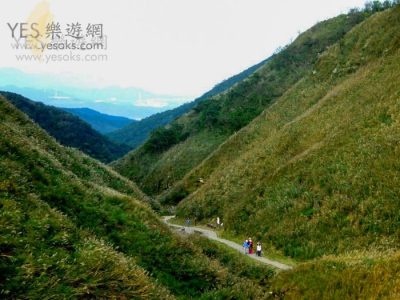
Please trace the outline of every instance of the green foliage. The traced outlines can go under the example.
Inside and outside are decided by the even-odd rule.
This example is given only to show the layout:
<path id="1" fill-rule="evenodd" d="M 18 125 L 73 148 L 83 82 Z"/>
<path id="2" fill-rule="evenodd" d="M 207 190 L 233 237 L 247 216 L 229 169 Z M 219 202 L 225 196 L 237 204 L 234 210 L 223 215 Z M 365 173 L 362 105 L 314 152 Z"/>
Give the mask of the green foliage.
<path id="1" fill-rule="evenodd" d="M 169 128 L 160 127 L 155 130 L 151 132 L 149 139 L 145 142 L 143 146 L 144 150 L 151 153 L 156 152 L 163 152 L 167 150 L 174 145 L 184 140 L 188 137 L 188 133 L 183 133 L 183 126 L 179 124 L 173 123 Z"/>
<path id="2" fill-rule="evenodd" d="M 0 217 L 0 298 L 41 299 L 54 297 L 61 298 L 89 298 L 94 297 L 107 298 L 111 297 L 126 298 L 154 299 L 157 295 L 164 299 L 172 299 L 168 291 L 152 282 L 146 275 L 143 269 L 139 268 L 134 260 L 116 251 L 111 245 L 93 238 L 90 234 L 77 228 L 70 220 L 33 195 L 26 195 L 23 186 L 17 187 L 9 181 L 3 181 L 0 190 L 0 202 L 1 206 Z"/>
<path id="3" fill-rule="evenodd" d="M 175 154 L 171 157 L 167 157 L 167 160 L 163 160 L 161 165 L 157 168 L 157 163 L 162 153 L 146 151 L 143 146 L 136 149 L 130 154 L 111 164 L 111 166 L 135 182 L 139 182 L 139 188 L 147 194 L 160 193 L 170 188 L 174 183 L 177 178 L 181 178 L 189 171 L 197 165 L 213 151 L 227 136 L 216 133 L 211 136 L 207 130 L 196 135 L 191 136 L 179 144 L 171 147 L 167 152 L 172 152 Z M 175 199 L 180 201 L 183 196 L 187 195 L 186 191 L 182 190 L 182 193 L 177 192 Z M 177 203 L 173 201 L 168 201 L 171 203 Z M 197 146 L 201 143 L 201 147 Z"/>
<path id="4" fill-rule="evenodd" d="M 363 9 L 363 12 L 368 13 L 375 13 L 383 11 L 396 5 L 398 2 L 397 0 L 393 0 L 391 1 L 385 0 L 384 2 L 378 1 L 367 1 Z"/>
<path id="5" fill-rule="evenodd" d="M 94 130 L 91 126 L 77 117 L 60 109 L 50 106 L 45 105 L 39 102 L 35 102 L 16 94 L 8 92 L 0 92 L 4 97 L 38 124 L 63 145 L 78 149 L 92 157 L 106 163 L 110 162 L 126 154 L 131 148 L 126 145 L 120 145 L 109 140 L 98 132 Z"/>
<path id="6" fill-rule="evenodd" d="M 222 99 L 210 100 L 198 104 L 193 110 L 198 113 L 198 118 L 194 126 L 197 131 L 206 129 L 217 130 L 230 134 L 241 129 L 253 120 L 258 115 L 259 115 L 270 100 L 261 94 L 254 94 L 252 89 L 261 79 L 260 74 L 255 73 L 246 80 L 239 83 L 232 89 L 226 92 Z"/>

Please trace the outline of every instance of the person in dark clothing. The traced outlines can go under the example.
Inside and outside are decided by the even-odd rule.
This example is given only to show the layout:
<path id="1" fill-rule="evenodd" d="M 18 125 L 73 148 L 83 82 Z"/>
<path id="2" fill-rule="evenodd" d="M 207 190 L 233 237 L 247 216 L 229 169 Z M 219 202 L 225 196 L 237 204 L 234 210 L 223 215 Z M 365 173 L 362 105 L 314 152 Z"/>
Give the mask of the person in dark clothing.
<path id="1" fill-rule="evenodd" d="M 249 243 L 248 241 L 249 245 L 249 254 L 252 254 L 253 252 L 253 242 L 251 238 L 249 238 Z"/>

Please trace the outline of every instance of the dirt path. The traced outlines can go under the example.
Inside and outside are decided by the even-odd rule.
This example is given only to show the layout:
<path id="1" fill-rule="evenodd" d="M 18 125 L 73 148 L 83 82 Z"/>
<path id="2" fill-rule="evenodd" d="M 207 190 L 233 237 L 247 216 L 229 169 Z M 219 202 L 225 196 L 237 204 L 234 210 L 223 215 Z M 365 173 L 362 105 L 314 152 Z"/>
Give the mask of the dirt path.
<path id="1" fill-rule="evenodd" d="M 175 216 L 167 216 L 163 218 L 165 223 L 172 227 L 179 229 L 183 229 L 190 234 L 195 232 L 200 233 L 209 238 L 218 241 L 227 245 L 234 249 L 235 249 L 244 254 L 243 246 L 231 241 L 224 239 L 218 238 L 217 234 L 214 231 L 196 227 L 191 226 L 189 227 L 171 224 L 167 222 Z M 264 257 L 259 257 L 255 255 L 248 255 L 248 257 L 273 266 L 279 269 L 284 270 L 291 270 L 293 267 L 274 261 L 270 260 Z"/>

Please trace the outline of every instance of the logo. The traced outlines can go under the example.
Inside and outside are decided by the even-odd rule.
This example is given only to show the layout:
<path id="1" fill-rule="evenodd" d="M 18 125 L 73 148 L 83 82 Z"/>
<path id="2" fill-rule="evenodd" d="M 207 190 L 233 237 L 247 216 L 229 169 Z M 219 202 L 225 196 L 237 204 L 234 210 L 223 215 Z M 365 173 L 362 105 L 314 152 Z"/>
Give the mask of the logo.
<path id="1" fill-rule="evenodd" d="M 26 22 L 10 23 L 6 23 L 10 31 L 10 36 L 13 41 L 12 47 L 16 50 L 30 50 L 32 55 L 16 55 L 17 60 L 25 60 L 42 62 L 46 58 L 46 62 L 53 61 L 61 61 L 58 57 L 64 57 L 61 53 L 49 55 L 43 55 L 46 50 L 58 51 L 69 50 L 70 58 L 72 54 L 71 50 L 78 50 L 82 51 L 91 50 L 107 50 L 107 37 L 103 33 L 103 24 L 95 23 L 85 23 L 75 20 L 67 24 L 61 24 L 55 21 L 55 17 L 50 11 L 50 4 L 44 0 L 35 7 Z M 77 59 L 77 61 L 96 61 L 99 59 L 94 59 L 94 55 L 85 55 L 86 59 Z"/>

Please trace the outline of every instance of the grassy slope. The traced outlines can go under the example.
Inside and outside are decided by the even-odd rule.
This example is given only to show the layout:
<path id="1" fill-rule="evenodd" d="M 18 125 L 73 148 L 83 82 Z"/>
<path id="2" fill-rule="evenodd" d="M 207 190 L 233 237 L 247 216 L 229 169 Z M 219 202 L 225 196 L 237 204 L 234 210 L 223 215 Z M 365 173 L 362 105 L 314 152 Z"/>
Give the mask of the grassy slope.
<path id="1" fill-rule="evenodd" d="M 100 163 L 71 148 L 62 147 L 39 127 L 0 96 L 0 206 L 0 297 L 24 299 L 73 298 L 168 299 L 190 297 L 208 299 L 215 293 L 229 294 L 238 292 L 255 299 L 263 297 L 263 288 L 252 279 L 240 278 L 243 266 L 230 269 L 217 259 L 209 259 L 201 249 L 188 240 L 172 234 L 145 203 L 146 198 L 135 185 Z M 270 277 L 274 274 L 267 268 L 257 269 L 259 281 L 263 277 Z M 249 267 L 249 263 L 244 263 L 244 267 Z"/>
<path id="2" fill-rule="evenodd" d="M 394 252 L 381 252 L 372 251 L 368 252 L 354 252 L 338 256 L 328 256 L 318 260 L 298 266 L 294 271 L 290 272 L 281 273 L 270 283 L 271 289 L 269 299 L 285 299 L 289 300 L 308 299 L 322 300 L 333 299 L 380 299 L 391 299 L 396 300 L 400 298 L 400 251 Z"/>
<path id="3" fill-rule="evenodd" d="M 277 296 L 287 291 L 286 299 L 331 299 L 396 299 L 399 294 L 398 286 L 400 271 L 397 250 L 400 244 L 399 188 L 400 166 L 398 158 L 400 150 L 400 107 L 399 103 L 400 69 L 400 6 L 375 15 L 358 26 L 319 58 L 312 71 L 250 125 L 229 139 L 182 182 L 181 189 L 194 192 L 178 206 L 178 214 L 183 217 L 191 215 L 196 208 L 199 219 L 222 216 L 225 230 L 232 234 L 253 236 L 272 251 L 278 249 L 285 255 L 304 260 L 315 259 L 292 272 L 278 277 L 275 283 L 278 288 Z M 196 181 L 200 176 L 207 182 L 198 189 Z M 358 258 L 349 261 L 346 255 Z M 331 255 L 320 260 L 323 255 Z M 371 255 L 365 251 L 378 254 Z"/>
<path id="4" fill-rule="evenodd" d="M 233 133 L 247 124 L 260 113 L 265 107 L 270 105 L 296 82 L 310 71 L 320 52 L 324 51 L 327 46 L 331 45 L 338 40 L 348 31 L 365 17 L 362 13 L 356 13 L 348 16 L 344 15 L 320 23 L 298 37 L 294 42 L 272 58 L 269 62 L 247 79 L 236 85 L 230 90 L 211 99 L 201 102 L 190 112 L 177 120 L 172 124 L 181 124 L 181 136 L 190 136 L 185 140 L 179 140 L 180 143 L 160 152 L 151 152 L 146 150 L 148 142 L 115 163 L 113 167 L 122 174 L 135 181 L 144 192 L 153 195 L 159 194 L 180 180 L 190 170 L 194 168 Z M 176 203 L 184 197 L 185 191 L 174 194 L 165 201 L 169 203 Z"/>
<path id="5" fill-rule="evenodd" d="M 138 199 L 146 200 L 143 194 L 131 183 L 99 163 L 73 149 L 63 148 L 37 126 L 0 97 L 0 126 L 2 134 L 0 141 L 0 233 L 0 259 L 1 277 L 0 284 L 1 296 L 23 299 L 43 299 L 56 296 L 63 298 L 75 298 L 95 296 L 100 297 L 152 298 L 162 292 L 166 299 L 170 298 L 168 291 L 154 284 L 133 259 L 116 250 L 107 242 L 96 237 L 89 226 L 72 222 L 79 218 L 91 219 L 98 216 L 89 216 L 87 207 L 91 202 L 112 199 L 116 202 L 135 201 L 127 195 L 123 196 L 117 190 L 130 194 Z M 146 210 L 142 204 L 135 202 L 139 210 Z M 75 207 L 70 206 L 76 200 Z"/>
<path id="6" fill-rule="evenodd" d="M 217 148 L 218 144 L 222 143 L 228 136 L 220 134 L 209 135 L 209 132 L 203 132 L 189 138 L 183 143 L 160 155 L 151 153 L 146 153 L 141 146 L 126 156 L 111 164 L 112 167 L 127 177 L 137 181 L 140 188 L 145 192 L 150 194 L 154 191 L 160 192 L 169 188 L 175 184 L 177 178 L 181 178 L 194 167 L 200 163 L 206 157 Z"/>

